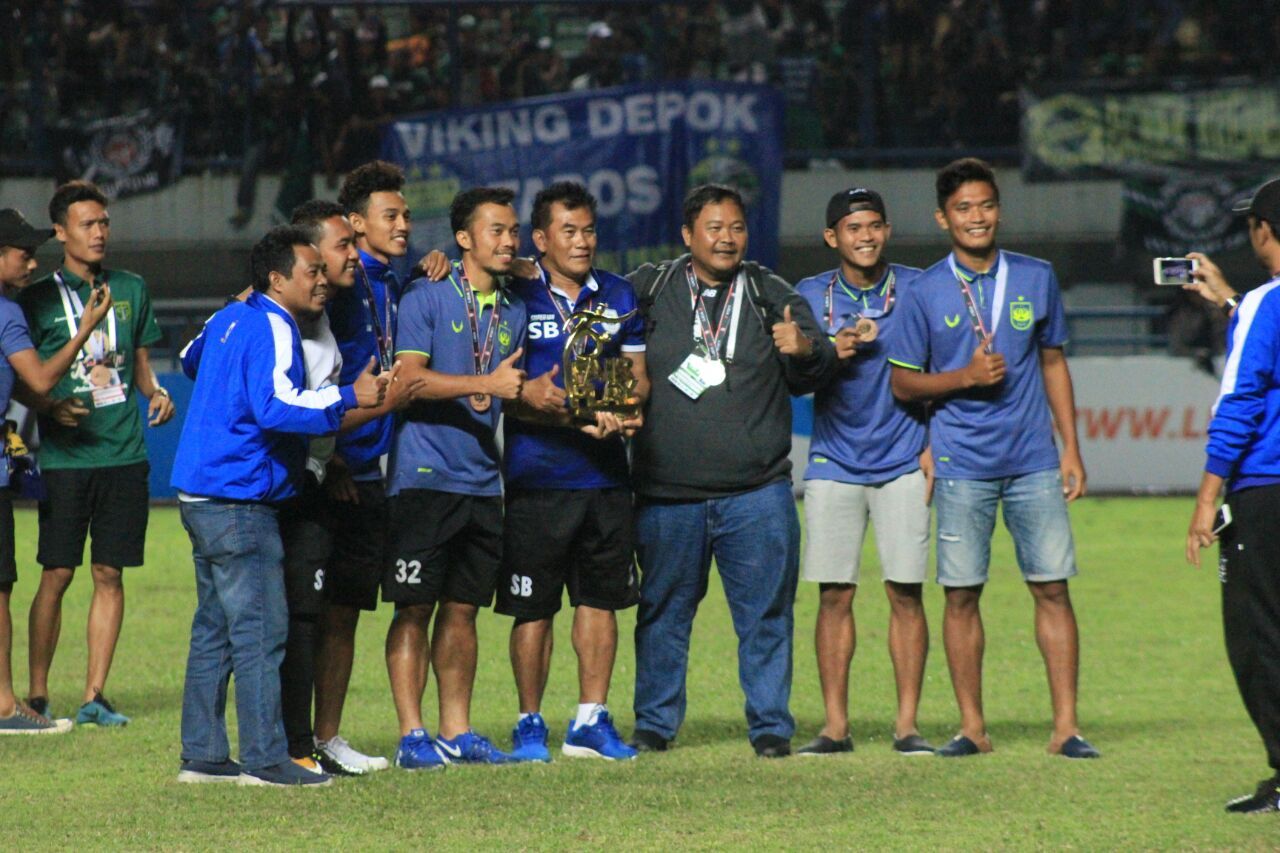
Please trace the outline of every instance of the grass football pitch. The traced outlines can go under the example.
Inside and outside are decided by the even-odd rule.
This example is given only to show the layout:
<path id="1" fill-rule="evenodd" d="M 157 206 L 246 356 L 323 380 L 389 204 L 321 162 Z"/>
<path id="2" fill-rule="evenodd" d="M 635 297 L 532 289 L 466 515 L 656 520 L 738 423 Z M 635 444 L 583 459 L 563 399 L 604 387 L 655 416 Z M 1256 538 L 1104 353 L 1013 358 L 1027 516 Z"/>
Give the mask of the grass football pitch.
<path id="1" fill-rule="evenodd" d="M 172 507 L 152 514 L 146 568 L 128 571 L 126 624 L 106 695 L 134 721 L 124 730 L 79 729 L 64 737 L 0 739 L 0 838 L 15 849 L 91 847 L 164 849 L 261 848 L 487 849 L 612 848 L 1274 849 L 1280 841 L 1278 818 L 1226 816 L 1221 805 L 1267 774 L 1261 747 L 1234 689 L 1223 649 L 1215 548 L 1197 572 L 1180 557 L 1190 499 L 1088 498 L 1071 509 L 1082 576 L 1071 584 L 1083 641 L 1080 714 L 1084 733 L 1105 755 L 1099 761 L 1071 762 L 1044 754 L 1050 724 L 1047 688 L 1033 633 L 1031 599 L 1018 578 L 1007 533 L 999 529 L 984 606 L 987 634 L 985 697 L 994 754 L 962 760 L 898 757 L 890 751 L 894 697 L 886 643 L 887 608 L 870 543 L 857 605 L 858 645 L 852 676 L 853 755 L 758 761 L 747 743 L 736 671 L 736 644 L 719 584 L 714 582 L 695 625 L 690 666 L 688 720 L 671 751 L 623 765 L 557 758 L 551 765 L 465 768 L 427 775 L 392 771 L 307 791 L 177 784 L 181 687 L 194 594 L 189 544 Z M 381 654 L 389 607 L 363 621 L 343 731 L 358 748 L 392 756 L 398 736 Z M 476 728 L 506 747 L 517 708 L 506 649 L 510 621 L 486 611 L 480 617 L 480 665 L 472 714 Z M 54 711 L 71 715 L 79 701 L 85 658 L 83 635 L 91 584 L 86 572 L 68 591 L 51 695 Z M 798 598 L 792 709 L 798 721 L 797 745 L 815 734 L 823 719 L 811 639 L 817 590 L 802 583 Z M 957 719 L 941 644 L 941 591 L 932 583 L 925 593 L 932 643 L 920 716 L 923 734 L 937 744 L 951 736 Z M 15 680 L 21 693 L 26 684 L 26 613 L 34 588 L 35 513 L 17 512 L 19 582 L 14 591 Z M 577 697 L 567 611 L 556 623 L 557 649 L 544 709 L 557 747 Z M 624 613 L 611 705 L 624 735 L 631 731 L 634 611 Z M 435 728 L 435 677 L 428 684 L 428 723 Z"/>

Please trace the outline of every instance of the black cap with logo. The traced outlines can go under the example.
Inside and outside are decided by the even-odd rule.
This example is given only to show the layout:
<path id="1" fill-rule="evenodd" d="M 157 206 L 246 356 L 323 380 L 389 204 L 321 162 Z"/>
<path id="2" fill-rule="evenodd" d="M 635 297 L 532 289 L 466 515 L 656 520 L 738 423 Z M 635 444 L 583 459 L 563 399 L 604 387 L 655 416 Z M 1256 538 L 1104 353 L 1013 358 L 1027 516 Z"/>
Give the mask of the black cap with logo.
<path id="1" fill-rule="evenodd" d="M 1234 213 L 1252 215 L 1259 219 L 1280 224 L 1280 179 L 1274 179 L 1262 185 L 1251 197 L 1240 200 L 1232 208 Z"/>
<path id="2" fill-rule="evenodd" d="M 34 250 L 55 235 L 53 229 L 39 229 L 32 227 L 18 210 L 11 208 L 0 209 L 0 247 L 13 247 Z"/>
<path id="3" fill-rule="evenodd" d="M 842 219 L 851 213 L 866 210 L 877 212 L 887 221 L 887 216 L 884 202 L 880 194 L 870 189 L 862 187 L 856 187 L 839 192 L 832 196 L 828 203 L 826 211 L 826 228 L 832 228 Z"/>

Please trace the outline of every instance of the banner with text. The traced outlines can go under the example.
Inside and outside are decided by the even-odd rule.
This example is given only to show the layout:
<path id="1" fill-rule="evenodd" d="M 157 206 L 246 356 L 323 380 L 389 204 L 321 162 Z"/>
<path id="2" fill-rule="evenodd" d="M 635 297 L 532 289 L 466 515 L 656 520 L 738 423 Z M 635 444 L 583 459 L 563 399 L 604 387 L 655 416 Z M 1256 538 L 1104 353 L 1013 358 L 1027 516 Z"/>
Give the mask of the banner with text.
<path id="1" fill-rule="evenodd" d="M 630 85 L 401 118 L 383 128 L 382 157 L 404 167 L 408 180 L 404 193 L 413 212 L 415 249 L 456 252 L 447 209 L 456 192 L 474 185 L 500 185 L 514 189 L 519 220 L 527 225 L 535 193 L 556 180 L 577 180 L 598 198 L 598 266 L 624 274 L 645 262 L 672 257 L 685 251 L 680 235 L 682 199 L 689 187 L 706 182 L 728 183 L 744 195 L 748 207 L 749 257 L 776 266 L 782 160 L 782 105 L 777 90 L 763 86 L 701 82 Z"/>
<path id="2" fill-rule="evenodd" d="M 1181 256 L 1192 250 L 1216 255 L 1245 245 L 1249 238 L 1244 218 L 1233 214 L 1231 209 L 1235 200 L 1252 194 L 1268 177 L 1262 174 L 1225 171 L 1170 169 L 1145 169 L 1124 177 L 1121 241 L 1130 250 L 1153 256 Z"/>
<path id="3" fill-rule="evenodd" d="M 1193 87 L 1178 91 L 1065 91 L 1049 88 L 1023 88 L 1022 140 L 1024 173 L 1031 181 L 1113 176 L 1115 172 L 1131 166 L 1166 165 L 1229 167 L 1250 165 L 1256 168 L 1259 161 L 1280 161 L 1280 84 L 1251 83 L 1243 85 Z"/>
<path id="4" fill-rule="evenodd" d="M 110 200 L 155 191 L 172 184 L 182 172 L 181 126 L 176 118 L 162 112 L 145 110 L 133 114 L 102 119 L 83 125 L 61 127 L 54 132 L 61 152 L 56 165 L 58 182 L 76 179 L 88 180 L 97 184 Z"/>

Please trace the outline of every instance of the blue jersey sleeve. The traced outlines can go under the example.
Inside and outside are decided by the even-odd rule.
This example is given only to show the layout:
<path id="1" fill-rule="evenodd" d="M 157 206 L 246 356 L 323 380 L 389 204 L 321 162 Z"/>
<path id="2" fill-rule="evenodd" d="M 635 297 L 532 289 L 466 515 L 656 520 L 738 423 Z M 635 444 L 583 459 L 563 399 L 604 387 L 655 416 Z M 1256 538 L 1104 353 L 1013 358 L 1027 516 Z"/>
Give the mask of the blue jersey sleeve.
<path id="1" fill-rule="evenodd" d="M 1059 284 L 1055 272 L 1050 268 L 1047 272 L 1046 301 L 1046 314 L 1038 329 L 1038 343 L 1041 348 L 1055 348 L 1064 346 L 1069 336 Z"/>
<path id="2" fill-rule="evenodd" d="M 35 348 L 33 343 L 24 314 L 19 306 L 7 299 L 0 301 L 0 351 L 6 359 L 21 351 Z"/>
<path id="3" fill-rule="evenodd" d="M 930 350 L 929 343 L 929 328 L 922 291 L 918 286 L 905 289 L 895 310 L 900 312 L 901 333 L 894 336 L 893 344 L 887 355 L 889 362 L 894 365 L 910 369 L 923 371 L 927 369 Z"/>
<path id="4" fill-rule="evenodd" d="M 419 279 L 410 285 L 399 306 L 396 345 L 396 353 L 414 353 L 431 358 L 435 317 L 440 301 L 432 296 L 436 289 L 450 286 L 447 284 Z"/>
<path id="5" fill-rule="evenodd" d="M 269 327 L 264 334 L 249 334 L 246 349 L 246 388 L 255 421 L 265 430 L 312 435 L 322 435 L 338 431 L 343 414 L 354 399 L 350 386 L 342 388 L 330 385 L 321 390 L 306 390 L 297 386 L 288 374 L 295 356 L 292 334 L 286 320 L 270 313 L 266 317 Z"/>
<path id="6" fill-rule="evenodd" d="M 629 318 L 622 323 L 619 335 L 620 346 L 623 351 L 640 352 L 646 350 L 644 318 L 638 308 L 638 303 L 633 288 L 628 284 L 625 290 L 626 300 L 623 313 L 633 312 Z"/>
<path id="7" fill-rule="evenodd" d="M 1229 341 L 1230 346 L 1219 397 L 1208 431 L 1206 472 L 1229 478 L 1240 461 L 1253 445 L 1266 411 L 1266 399 L 1280 352 L 1280 322 L 1275 301 L 1251 300 L 1247 294 L 1231 322 Z"/>
<path id="8" fill-rule="evenodd" d="M 179 355 L 182 371 L 190 379 L 194 380 L 197 375 L 201 356 L 203 352 L 205 341 L 205 336 L 209 323 L 213 319 L 212 315 L 205 323 L 198 335 L 184 346 Z"/>

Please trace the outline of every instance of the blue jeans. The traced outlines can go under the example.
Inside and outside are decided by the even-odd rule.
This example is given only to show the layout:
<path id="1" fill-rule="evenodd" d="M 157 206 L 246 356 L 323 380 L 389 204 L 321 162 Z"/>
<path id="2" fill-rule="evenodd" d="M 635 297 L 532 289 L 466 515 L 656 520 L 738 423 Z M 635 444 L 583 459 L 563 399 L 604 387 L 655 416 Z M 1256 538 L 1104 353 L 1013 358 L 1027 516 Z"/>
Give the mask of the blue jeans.
<path id="1" fill-rule="evenodd" d="M 937 479 L 933 498 L 937 513 L 937 582 L 947 587 L 970 587 L 987 583 L 990 558 L 990 543 L 996 520 L 997 504 L 1002 503 L 1005 524 L 1013 539 L 1018 564 L 1025 582 L 1063 581 L 1076 574 L 1074 547 L 1066 503 L 1062 493 L 1061 474 L 1056 468 L 992 480 Z"/>
<path id="2" fill-rule="evenodd" d="M 686 709 L 686 676 L 690 636 L 697 606 L 706 594 L 712 556 L 716 561 L 738 639 L 738 668 L 751 740 L 767 734 L 791 738 L 795 722 L 788 708 L 792 676 L 793 610 L 799 567 L 799 523 L 790 483 L 783 481 L 730 497 L 698 501 L 640 503 L 636 516 L 637 555 L 641 571 L 640 599 L 636 630 L 636 683 L 634 701 L 636 727 L 673 739 L 683 721 Z"/>
<path id="3" fill-rule="evenodd" d="M 181 503 L 181 520 L 192 542 L 197 594 L 184 687 L 181 729 L 183 759 L 216 762 L 230 758 L 225 713 L 229 677 L 235 672 L 240 761 L 245 769 L 256 770 L 290 760 L 282 718 L 279 668 L 284 654 L 288 620 L 283 571 L 283 552 L 275 509 L 264 505 L 210 501 Z"/>

